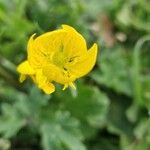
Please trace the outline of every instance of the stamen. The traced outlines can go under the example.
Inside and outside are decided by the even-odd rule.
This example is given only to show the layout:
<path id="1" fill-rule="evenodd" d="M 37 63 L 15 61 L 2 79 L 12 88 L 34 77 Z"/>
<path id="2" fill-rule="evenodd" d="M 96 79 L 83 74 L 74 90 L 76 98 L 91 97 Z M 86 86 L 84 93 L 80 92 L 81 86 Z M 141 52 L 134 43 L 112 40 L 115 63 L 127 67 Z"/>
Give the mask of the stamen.
<path id="1" fill-rule="evenodd" d="M 71 59 L 67 62 L 71 62 L 75 59 L 71 58 L 69 58 Z"/>
<path id="2" fill-rule="evenodd" d="M 62 90 L 66 90 L 64 89 L 68 88 L 68 84 L 65 84 Z"/>
<path id="3" fill-rule="evenodd" d="M 79 57 L 80 56 L 76 56 L 72 57 L 71 57 L 68 62 L 70 63 L 74 61 L 75 58 Z"/>
<path id="4" fill-rule="evenodd" d="M 74 83 L 72 81 L 69 85 L 70 87 L 76 90 L 76 87 Z"/>
<path id="5" fill-rule="evenodd" d="M 64 70 L 67 71 L 67 68 L 63 67 Z"/>

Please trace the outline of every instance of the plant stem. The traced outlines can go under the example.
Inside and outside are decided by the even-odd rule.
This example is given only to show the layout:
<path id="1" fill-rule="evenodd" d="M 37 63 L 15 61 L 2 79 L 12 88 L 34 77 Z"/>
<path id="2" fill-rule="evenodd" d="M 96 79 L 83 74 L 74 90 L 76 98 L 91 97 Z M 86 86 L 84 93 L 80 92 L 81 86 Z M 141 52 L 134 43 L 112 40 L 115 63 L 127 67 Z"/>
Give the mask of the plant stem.
<path id="1" fill-rule="evenodd" d="M 143 37 L 138 40 L 135 46 L 133 54 L 133 86 L 134 90 L 133 88 L 134 92 L 133 90 L 134 94 L 134 100 L 140 104 L 141 106 L 142 102 L 142 88 L 140 74 L 141 68 L 140 55 L 140 51 L 142 47 L 145 42 L 150 41 L 150 35 L 147 35 Z"/>

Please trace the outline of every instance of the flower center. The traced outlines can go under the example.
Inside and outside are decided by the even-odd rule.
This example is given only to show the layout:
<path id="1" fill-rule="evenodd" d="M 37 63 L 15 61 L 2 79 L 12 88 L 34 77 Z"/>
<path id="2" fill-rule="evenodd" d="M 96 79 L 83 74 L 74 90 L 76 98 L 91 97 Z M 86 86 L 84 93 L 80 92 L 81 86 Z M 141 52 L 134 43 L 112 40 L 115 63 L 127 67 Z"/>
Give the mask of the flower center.
<path id="1" fill-rule="evenodd" d="M 67 56 L 69 55 L 65 53 L 63 44 L 61 44 L 59 48 L 59 50 L 58 50 L 53 54 L 52 59 L 53 64 L 54 64 L 61 69 L 62 69 L 63 73 L 69 73 L 71 68 L 72 68 L 72 67 L 78 60 L 78 56 Z"/>
<path id="2" fill-rule="evenodd" d="M 63 68 L 67 62 L 67 58 L 65 54 L 63 53 L 65 52 L 59 51 L 57 52 L 55 52 L 53 56 L 53 63 L 57 66 L 61 68 Z"/>

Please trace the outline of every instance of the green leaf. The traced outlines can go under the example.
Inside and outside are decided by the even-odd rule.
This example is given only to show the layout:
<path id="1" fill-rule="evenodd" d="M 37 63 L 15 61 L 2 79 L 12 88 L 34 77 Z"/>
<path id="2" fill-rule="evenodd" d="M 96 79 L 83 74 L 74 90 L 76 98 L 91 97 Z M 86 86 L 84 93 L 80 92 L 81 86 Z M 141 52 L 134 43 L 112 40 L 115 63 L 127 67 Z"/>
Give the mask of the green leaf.
<path id="1" fill-rule="evenodd" d="M 146 142 L 148 142 L 146 143 L 150 145 L 150 129 L 149 131 L 150 123 L 150 118 L 142 118 L 142 119 L 134 130 L 134 134 L 135 134 L 137 140 L 142 140 Z"/>
<path id="2" fill-rule="evenodd" d="M 124 134 L 130 136 L 132 135 L 134 124 L 129 121 L 126 115 L 126 111 L 129 106 L 130 102 L 130 99 L 125 98 L 121 97 L 117 98 L 116 96 L 112 96 L 111 99 L 110 110 L 109 108 L 108 119 L 107 128 L 110 133 L 117 134 L 117 135 Z"/>
<path id="3" fill-rule="evenodd" d="M 41 110 L 42 106 L 44 106 L 48 104 L 48 100 L 51 98 L 47 95 L 42 94 L 40 90 L 34 87 L 30 88 L 30 92 L 29 95 L 26 94 L 18 91 L 12 88 L 8 88 L 4 87 L 4 88 L 0 90 L 0 93 L 6 98 L 7 102 L 11 102 L 10 104 L 6 103 L 2 103 L 1 109 L 2 107 L 2 113 L 0 117 L 0 134 L 1 132 L 4 136 L 5 137 L 11 137 L 17 134 L 18 131 L 25 126 L 28 125 L 32 127 L 38 126 L 40 117 Z"/>
<path id="4" fill-rule="evenodd" d="M 45 122 L 46 123 L 41 124 L 40 130 L 42 137 L 42 145 L 45 150 L 56 150 L 54 149 L 61 150 L 65 148 L 66 148 L 70 150 L 76 150 L 76 149 L 80 150 L 84 150 L 86 149 L 82 142 L 81 141 L 82 137 L 80 132 L 78 129 L 79 123 L 76 119 L 72 118 L 68 112 L 59 112 L 61 111 L 54 113 L 52 118 L 49 118 L 49 121 Z"/>
<path id="5" fill-rule="evenodd" d="M 107 136 L 107 138 L 99 137 L 100 138 L 96 141 L 97 142 L 93 144 L 90 148 L 90 150 L 119 150 L 119 146 L 115 143 L 117 139 L 114 138 L 113 140 L 109 138 L 109 141 Z"/>
<path id="6" fill-rule="evenodd" d="M 124 54 L 123 48 L 117 47 L 113 49 L 106 49 L 103 51 L 102 51 L 100 56 L 98 59 L 98 64 L 99 68 L 92 73 L 91 76 L 96 82 L 100 84 L 113 89 L 119 93 L 123 93 L 128 95 L 132 95 L 131 83 L 130 79 L 131 80 L 130 76 L 129 71 L 128 61 Z"/>
<path id="7" fill-rule="evenodd" d="M 95 87 L 90 87 L 92 86 L 85 85 L 83 83 L 77 84 L 78 95 L 74 97 L 72 96 L 70 91 L 68 90 L 65 91 L 60 94 L 56 93 L 54 97 L 53 98 L 56 102 L 57 100 L 61 102 L 61 109 L 66 110 L 68 110 L 71 114 L 74 117 L 80 120 L 81 124 L 82 132 L 83 132 L 85 136 L 90 136 L 94 134 L 97 128 L 99 128 L 103 126 L 106 122 L 106 118 L 108 110 L 109 104 L 109 102 L 107 96 L 102 92 Z"/>
<path id="8" fill-rule="evenodd" d="M 96 87 L 92 87 L 82 84 L 78 84 L 77 87 L 78 92 L 78 96 L 74 97 L 72 97 L 70 92 L 67 90 L 62 93 L 58 96 L 57 94 L 56 97 L 56 98 L 63 99 L 64 107 L 71 112 L 72 115 L 82 120 L 84 120 L 86 121 L 93 126 L 98 127 L 102 125 L 107 113 L 109 102 L 107 96 L 103 93 L 99 91 Z"/>
<path id="9" fill-rule="evenodd" d="M 19 130 L 26 124 L 26 120 L 19 115 L 16 109 L 10 105 L 8 104 L 3 104 L 2 107 L 2 116 L 0 116 L 0 133 L 2 133 L 5 138 L 9 138 L 16 135 Z"/>
<path id="10" fill-rule="evenodd" d="M 148 127 L 149 123 L 148 124 L 145 121 L 141 124 L 139 124 L 141 125 L 137 127 L 135 131 L 135 134 L 139 134 L 137 135 L 133 138 L 129 138 L 128 136 L 122 135 L 121 134 L 121 138 L 120 145 L 122 150 L 134 150 L 132 149 L 141 150 L 149 150 L 150 148 L 150 135 Z M 150 122 L 148 120 L 146 121 Z M 145 123 L 146 123 L 146 125 L 144 125 Z"/>

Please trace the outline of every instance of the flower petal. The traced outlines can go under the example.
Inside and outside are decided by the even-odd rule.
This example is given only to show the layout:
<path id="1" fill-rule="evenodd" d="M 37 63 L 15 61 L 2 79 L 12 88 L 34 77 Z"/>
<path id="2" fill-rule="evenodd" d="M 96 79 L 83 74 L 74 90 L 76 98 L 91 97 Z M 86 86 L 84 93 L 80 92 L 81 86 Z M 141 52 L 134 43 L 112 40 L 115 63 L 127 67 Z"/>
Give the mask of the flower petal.
<path id="1" fill-rule="evenodd" d="M 86 42 L 83 36 L 79 33 L 72 27 L 68 25 L 63 24 L 63 26 L 62 24 L 63 30 L 67 31 L 68 34 L 68 38 L 66 37 L 64 42 L 65 46 L 65 51 L 68 56 L 70 56 L 75 57 L 75 56 L 83 54 L 87 49 Z"/>
<path id="2" fill-rule="evenodd" d="M 30 66 L 29 62 L 27 60 L 23 62 L 17 67 L 17 71 L 22 74 L 25 75 L 31 75 L 35 73 L 34 69 Z"/>
<path id="3" fill-rule="evenodd" d="M 35 34 L 31 35 L 31 36 L 28 42 L 27 47 L 28 56 L 30 56 L 30 52 L 32 52 L 32 50 L 34 47 L 33 48 L 34 44 L 34 38 L 36 34 Z"/>
<path id="4" fill-rule="evenodd" d="M 41 68 L 42 64 L 43 66 L 45 62 L 46 63 L 45 55 L 42 50 L 43 50 L 43 48 L 39 46 L 41 45 L 40 43 L 36 43 L 36 39 L 34 39 L 35 34 L 33 34 L 30 38 L 28 42 L 27 48 L 28 56 L 28 60 L 30 64 L 34 69 L 38 69 Z"/>
<path id="5" fill-rule="evenodd" d="M 41 88 L 46 94 L 50 94 L 54 92 L 55 91 L 55 87 L 54 84 L 50 83 L 45 83 Z"/>
<path id="6" fill-rule="evenodd" d="M 48 64 L 50 65 L 44 67 L 43 69 L 43 73 L 46 77 L 47 75 L 48 80 L 57 82 L 58 83 L 63 84 L 67 84 L 75 80 L 75 76 L 71 74 L 70 74 L 66 71 L 64 71 L 64 70 L 60 68 L 55 65 L 51 64 Z"/>
<path id="7" fill-rule="evenodd" d="M 43 74 L 42 70 L 38 70 L 36 74 L 36 78 L 34 80 L 37 84 L 39 88 L 41 88 L 46 94 L 50 94 L 55 91 L 55 86 L 47 80 L 47 79 Z"/>
<path id="8" fill-rule="evenodd" d="M 77 32 L 74 28 L 68 25 L 64 24 L 63 23 L 62 27 L 64 30 L 72 32 Z"/>
<path id="9" fill-rule="evenodd" d="M 71 72 L 77 76 L 77 78 L 79 78 L 85 75 L 89 72 L 91 71 L 94 66 L 96 62 L 97 52 L 97 44 L 94 44 L 87 52 L 86 58 L 85 56 L 81 57 L 81 60 L 77 62 L 74 66 L 72 66 Z"/>
<path id="10" fill-rule="evenodd" d="M 52 55 L 56 52 L 61 52 L 63 51 L 65 53 L 66 57 L 72 56 L 73 57 L 85 53 L 87 49 L 85 40 L 82 36 L 81 34 L 80 34 L 74 29 L 69 26 L 65 25 L 66 26 L 62 29 L 46 33 L 38 37 L 34 40 L 34 43 L 32 40 L 32 36 L 31 38 L 31 42 L 28 42 L 32 45 L 31 47 L 29 43 L 29 58 L 30 64 L 36 68 L 39 68 L 48 62 L 52 61 Z M 67 29 L 70 28 L 72 29 Z"/>

